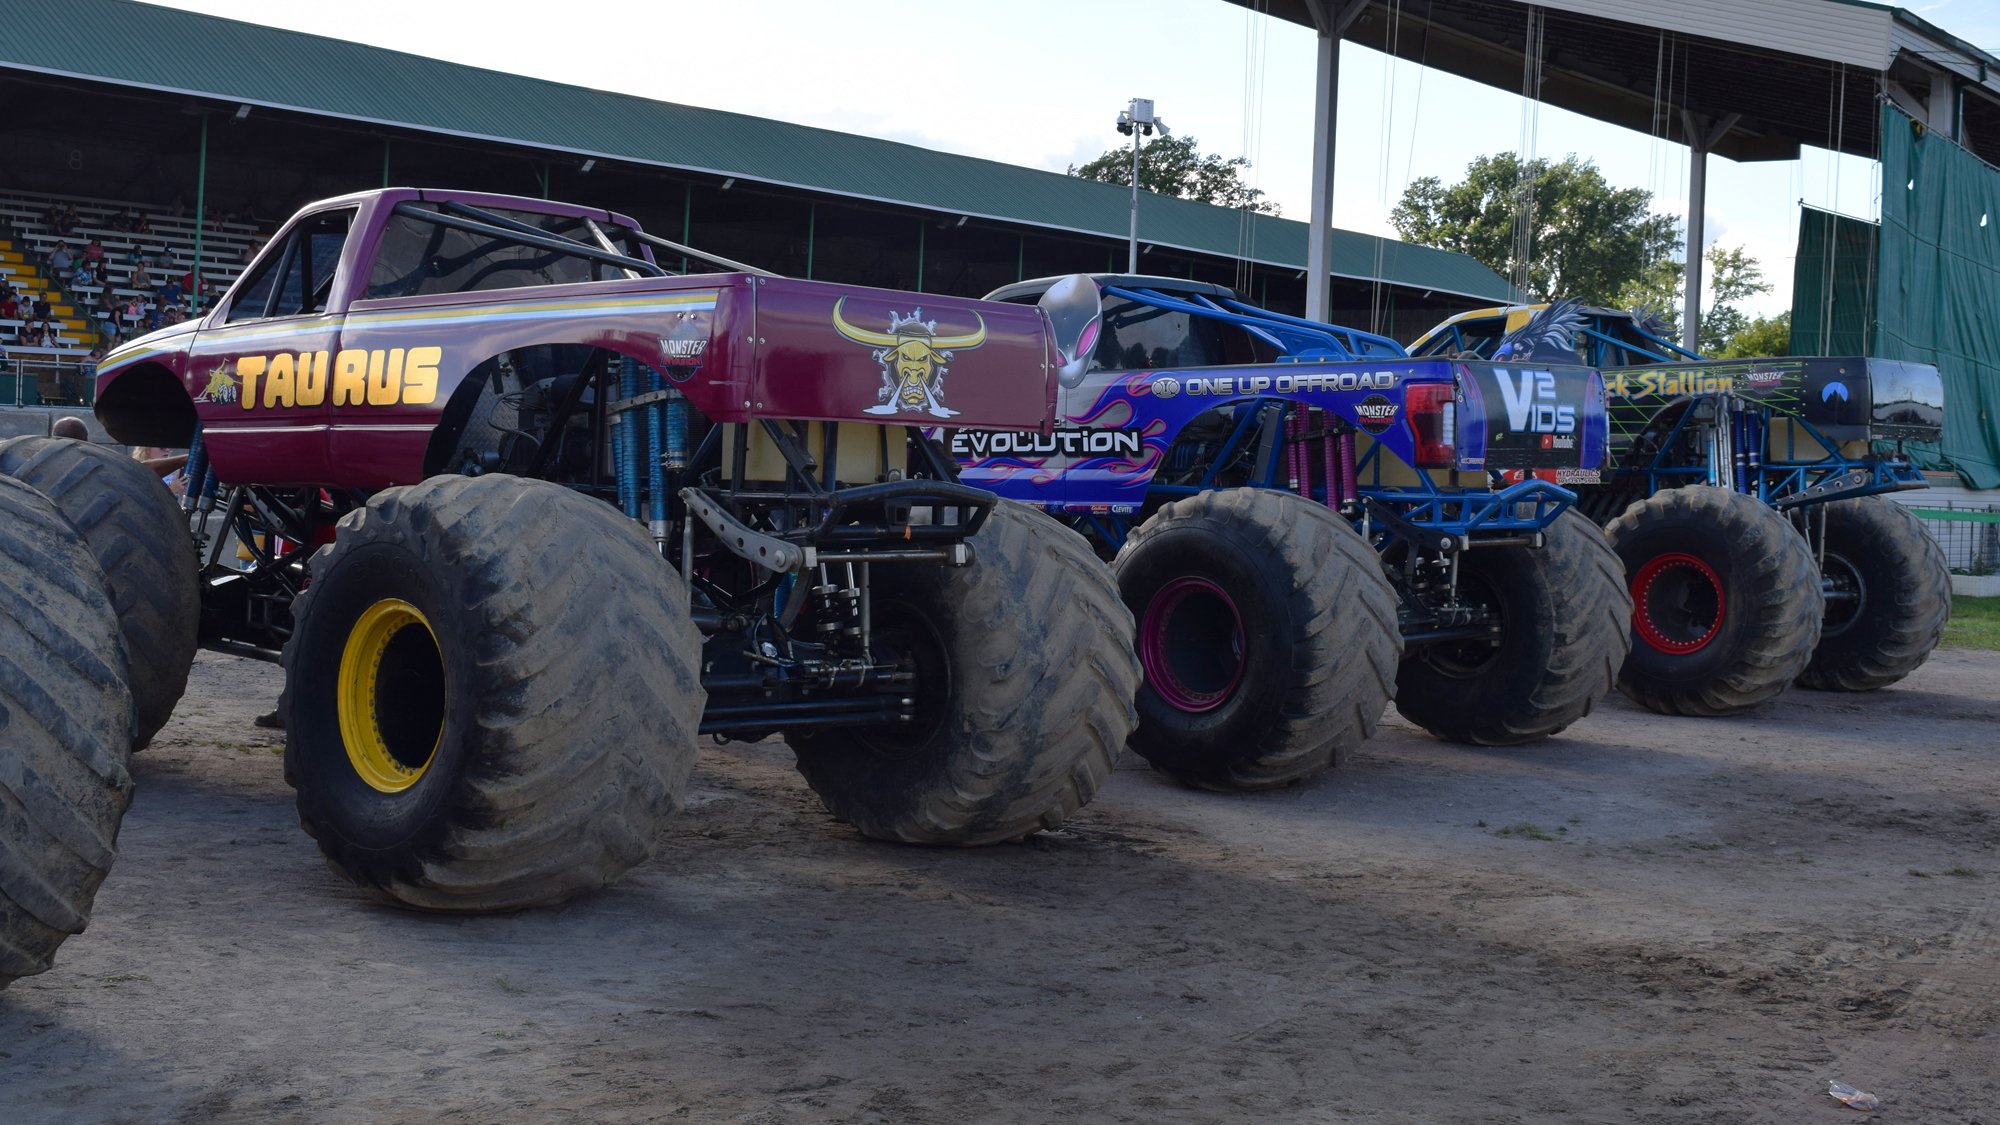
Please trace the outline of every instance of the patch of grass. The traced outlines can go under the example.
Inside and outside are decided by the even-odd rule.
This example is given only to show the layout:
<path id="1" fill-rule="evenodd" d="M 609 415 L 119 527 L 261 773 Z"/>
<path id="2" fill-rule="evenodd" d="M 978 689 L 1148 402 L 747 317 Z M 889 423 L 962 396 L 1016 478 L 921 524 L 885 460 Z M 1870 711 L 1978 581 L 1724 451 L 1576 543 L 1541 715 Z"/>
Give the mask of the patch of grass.
<path id="1" fill-rule="evenodd" d="M 1977 877 L 1978 873 L 1973 869 L 1962 866 L 1953 866 L 1942 873 L 1947 876 L 1964 878 Z"/>
<path id="2" fill-rule="evenodd" d="M 1688 845 L 1691 849 L 1707 851 L 1719 850 L 1727 846 L 1725 842 L 1719 841 L 1692 843 Z"/>
<path id="3" fill-rule="evenodd" d="M 107 975 L 99 978 L 100 983 L 113 985 L 122 983 L 141 982 L 146 982 L 150 983 L 152 978 L 147 974 L 135 972 L 124 972 Z"/>
<path id="4" fill-rule="evenodd" d="M 1488 823 L 1483 819 L 1478 819 L 1475 824 L 1476 827 L 1484 828 L 1488 826 Z"/>
<path id="5" fill-rule="evenodd" d="M 1558 838 L 1532 822 L 1521 822 L 1514 825 L 1501 828 L 1495 831 L 1495 835 L 1501 837 L 1517 837 L 1545 841 L 1554 841 Z"/>
<path id="6" fill-rule="evenodd" d="M 1942 641 L 1942 646 L 2000 651 L 2000 598 L 1982 598 L 1954 595 L 1952 599 L 1951 619 L 1947 624 Z"/>
<path id="7" fill-rule="evenodd" d="M 494 981 L 495 986 L 504 993 L 511 995 L 526 995 L 529 990 L 512 982 L 504 976 L 495 976 Z"/>
<path id="8" fill-rule="evenodd" d="M 1929 873 L 1916 868 L 1912 868 L 1907 870 L 1910 876 L 1921 878 L 1930 878 L 1933 876 Z"/>

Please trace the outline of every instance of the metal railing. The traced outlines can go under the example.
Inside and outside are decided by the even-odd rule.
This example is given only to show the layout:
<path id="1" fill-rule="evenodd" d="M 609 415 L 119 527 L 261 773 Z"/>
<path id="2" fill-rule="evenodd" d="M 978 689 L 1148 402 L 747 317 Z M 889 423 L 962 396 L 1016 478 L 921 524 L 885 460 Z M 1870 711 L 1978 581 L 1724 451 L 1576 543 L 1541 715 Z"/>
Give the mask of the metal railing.
<path id="1" fill-rule="evenodd" d="M 2000 498 L 1992 502 L 1966 502 L 1946 500 L 1910 505 L 1910 509 L 1944 550 L 1948 566 L 1955 572 L 1973 574 L 2000 573 Z"/>
<path id="2" fill-rule="evenodd" d="M 80 359 L 26 355 L 14 349 L 0 365 L 0 407 L 35 406 L 40 405 L 90 407 L 94 405 L 94 364 Z"/>

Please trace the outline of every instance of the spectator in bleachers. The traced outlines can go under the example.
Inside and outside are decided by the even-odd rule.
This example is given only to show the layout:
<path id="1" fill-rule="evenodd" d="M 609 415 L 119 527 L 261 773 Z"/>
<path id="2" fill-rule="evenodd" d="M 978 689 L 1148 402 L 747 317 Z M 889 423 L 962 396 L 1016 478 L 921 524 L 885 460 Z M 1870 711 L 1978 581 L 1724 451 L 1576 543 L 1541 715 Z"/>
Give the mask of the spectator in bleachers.
<path id="1" fill-rule="evenodd" d="M 131 226 L 131 233 L 145 235 L 153 233 L 150 223 L 146 215 L 142 211 L 134 219 Z"/>
<path id="2" fill-rule="evenodd" d="M 46 320 L 54 314 L 45 293 L 36 296 L 31 306 L 31 319 L 38 320 Z"/>
<path id="3" fill-rule="evenodd" d="M 49 255 L 48 264 L 52 273 L 59 276 L 69 273 L 73 265 L 73 257 L 66 241 L 59 240 Z"/>
<path id="4" fill-rule="evenodd" d="M 102 243 L 99 237 L 93 235 L 82 251 L 83 257 L 95 267 L 101 269 L 104 261 L 105 251 Z"/>
<path id="5" fill-rule="evenodd" d="M 185 291 L 178 280 L 170 279 L 156 289 L 155 294 L 157 303 L 161 305 L 177 305 L 182 301 L 185 295 Z"/>
<path id="6" fill-rule="evenodd" d="M 173 304 L 168 306 L 162 316 L 162 322 L 165 327 L 182 323 L 186 318 L 186 311 L 180 304 Z"/>
<path id="7" fill-rule="evenodd" d="M 13 285 L 10 279 L 4 276 L 0 276 L 0 300 L 11 298 L 18 299 L 18 292 Z"/>
<path id="8" fill-rule="evenodd" d="M 128 298 L 123 305 L 120 319 L 128 323 L 137 321 L 143 317 L 145 309 L 143 299 L 136 295 Z"/>
<path id="9" fill-rule="evenodd" d="M 64 237 L 73 235 L 81 221 L 80 217 L 72 205 L 65 203 L 50 225 L 57 235 Z"/>
<path id="10" fill-rule="evenodd" d="M 128 281 L 128 287 L 136 290 L 149 291 L 155 287 L 153 278 L 143 261 L 134 267 Z"/>
<path id="11" fill-rule="evenodd" d="M 173 254 L 166 245 L 161 245 L 148 260 L 148 264 L 158 269 L 167 270 L 172 269 L 175 263 Z"/>
<path id="12" fill-rule="evenodd" d="M 119 301 L 108 284 L 101 289 L 98 295 L 96 316 L 101 320 L 116 321 L 121 312 Z"/>
<path id="13" fill-rule="evenodd" d="M 78 259 L 75 264 L 70 277 L 70 288 L 86 288 L 95 286 L 98 280 L 96 272 L 89 261 L 84 259 Z"/>
<path id="14" fill-rule="evenodd" d="M 10 292 L 4 295 L 0 295 L 0 320 L 15 320 L 20 318 L 21 309 L 18 295 Z"/>
<path id="15" fill-rule="evenodd" d="M 30 322 L 23 338 L 24 346 L 47 348 L 54 348 L 61 345 L 53 323 L 47 320 Z"/>
<path id="16" fill-rule="evenodd" d="M 130 232 L 133 227 L 133 218 L 129 209 L 122 207 L 108 220 L 108 225 L 112 230 L 122 232 Z"/>

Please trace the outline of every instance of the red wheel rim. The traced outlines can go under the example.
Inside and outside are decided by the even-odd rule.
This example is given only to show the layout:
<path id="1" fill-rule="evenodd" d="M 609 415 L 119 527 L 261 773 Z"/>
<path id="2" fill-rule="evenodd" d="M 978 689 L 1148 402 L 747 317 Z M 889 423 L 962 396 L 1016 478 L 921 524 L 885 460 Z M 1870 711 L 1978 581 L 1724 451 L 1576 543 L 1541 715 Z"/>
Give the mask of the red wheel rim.
<path id="1" fill-rule="evenodd" d="M 1215 582 L 1200 577 L 1184 577 L 1168 583 L 1147 604 L 1141 622 L 1139 652 L 1148 687 L 1167 704 L 1183 712 L 1200 713 L 1214 710 L 1228 701 L 1241 681 L 1244 667 L 1244 644 L 1241 617 L 1230 596 Z"/>
<path id="2" fill-rule="evenodd" d="M 1694 555 L 1677 552 L 1655 556 L 1644 564 L 1630 582 L 1634 605 L 1633 627 L 1638 637 L 1654 649 L 1674 656 L 1698 652 L 1713 641 L 1724 623 L 1725 602 L 1722 582 L 1712 567 Z"/>

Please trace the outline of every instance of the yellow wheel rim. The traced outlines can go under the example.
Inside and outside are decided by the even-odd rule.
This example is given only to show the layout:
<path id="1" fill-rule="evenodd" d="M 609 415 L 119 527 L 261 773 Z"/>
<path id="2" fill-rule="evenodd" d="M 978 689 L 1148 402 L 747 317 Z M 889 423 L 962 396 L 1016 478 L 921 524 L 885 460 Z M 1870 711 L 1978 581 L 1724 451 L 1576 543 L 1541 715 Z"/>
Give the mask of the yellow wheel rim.
<path id="1" fill-rule="evenodd" d="M 368 786 L 383 793 L 399 793 L 418 783 L 434 759 L 443 734 L 444 694 L 442 663 L 434 633 L 422 612 L 405 600 L 390 598 L 371 604 L 355 621 L 344 646 L 337 674 L 336 703 L 340 732 L 350 765 Z"/>

